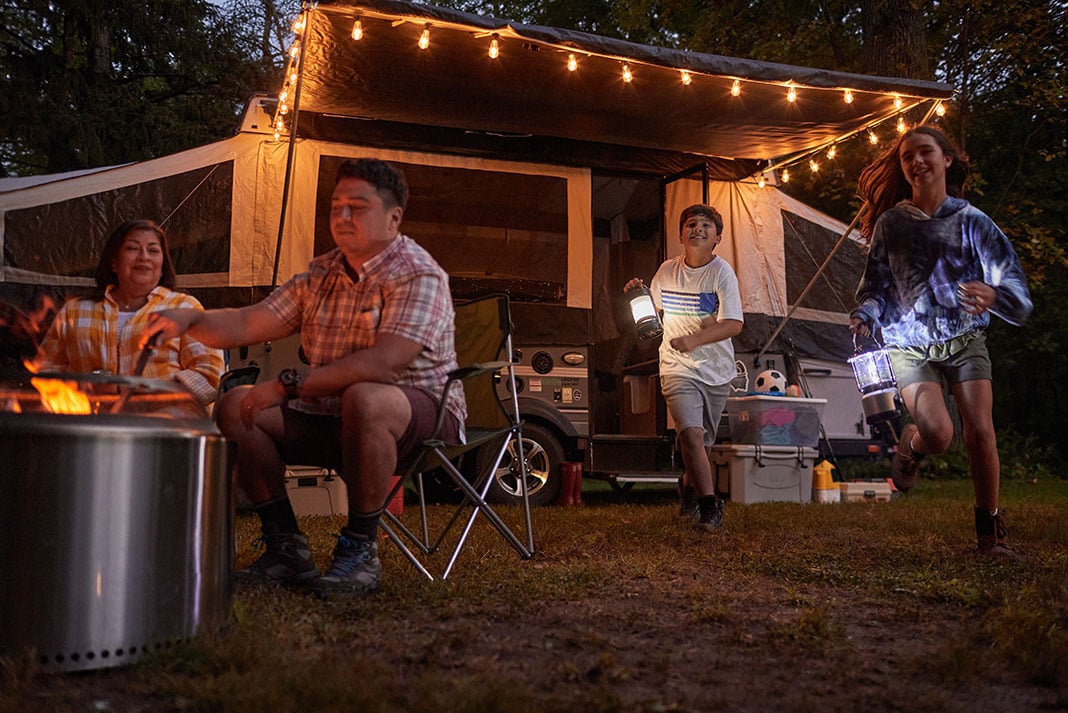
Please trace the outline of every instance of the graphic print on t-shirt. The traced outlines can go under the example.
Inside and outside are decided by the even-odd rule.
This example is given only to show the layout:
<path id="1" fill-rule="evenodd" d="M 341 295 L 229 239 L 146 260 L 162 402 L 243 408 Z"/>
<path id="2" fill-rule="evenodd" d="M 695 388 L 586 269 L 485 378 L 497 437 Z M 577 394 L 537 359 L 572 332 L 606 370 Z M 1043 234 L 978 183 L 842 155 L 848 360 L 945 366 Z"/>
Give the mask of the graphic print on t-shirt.
<path id="1" fill-rule="evenodd" d="M 717 294 L 713 292 L 689 293 L 665 290 L 661 294 L 662 307 L 665 315 L 706 317 L 718 312 L 719 302 Z"/>

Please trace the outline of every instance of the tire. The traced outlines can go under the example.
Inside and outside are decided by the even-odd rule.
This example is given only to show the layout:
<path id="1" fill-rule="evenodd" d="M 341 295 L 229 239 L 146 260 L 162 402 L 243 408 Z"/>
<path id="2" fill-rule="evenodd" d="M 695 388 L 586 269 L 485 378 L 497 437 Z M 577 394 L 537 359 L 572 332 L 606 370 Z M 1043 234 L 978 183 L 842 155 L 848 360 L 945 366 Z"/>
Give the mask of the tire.
<path id="1" fill-rule="evenodd" d="M 561 486 L 560 462 L 565 458 L 563 448 L 556 436 L 548 429 L 537 424 L 524 424 L 522 428 L 523 453 L 527 464 L 527 480 L 528 496 L 531 506 L 551 505 L 558 497 Z M 517 444 L 513 441 L 509 445 L 494 476 L 486 498 L 492 502 L 521 504 L 518 452 Z M 492 459 L 496 457 L 496 447 L 485 446 L 479 450 L 478 469 L 480 473 L 492 464 Z"/>

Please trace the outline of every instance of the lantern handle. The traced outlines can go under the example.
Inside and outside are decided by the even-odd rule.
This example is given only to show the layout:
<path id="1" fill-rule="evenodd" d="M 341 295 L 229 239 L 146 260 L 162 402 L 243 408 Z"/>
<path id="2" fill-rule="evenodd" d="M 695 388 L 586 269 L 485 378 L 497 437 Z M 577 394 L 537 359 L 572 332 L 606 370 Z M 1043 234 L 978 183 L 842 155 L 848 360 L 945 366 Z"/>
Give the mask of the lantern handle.
<path id="1" fill-rule="evenodd" d="M 852 336 L 854 349 L 854 354 L 860 354 L 862 351 L 860 344 L 858 342 L 858 336 L 855 332 Z M 870 332 L 869 337 L 875 344 L 878 349 L 883 349 L 884 346 L 875 335 L 874 332 Z"/>

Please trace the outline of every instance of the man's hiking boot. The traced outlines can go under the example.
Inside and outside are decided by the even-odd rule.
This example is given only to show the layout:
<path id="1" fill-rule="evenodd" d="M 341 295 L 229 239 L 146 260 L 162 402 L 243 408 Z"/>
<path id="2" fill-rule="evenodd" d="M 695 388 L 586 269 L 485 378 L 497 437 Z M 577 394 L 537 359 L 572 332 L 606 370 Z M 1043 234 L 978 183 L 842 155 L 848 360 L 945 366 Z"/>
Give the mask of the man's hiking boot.
<path id="1" fill-rule="evenodd" d="M 910 491 L 916 485 L 920 462 L 925 455 L 913 452 L 911 444 L 912 439 L 918 432 L 918 427 L 913 423 L 909 423 L 904 427 L 892 461 L 891 472 L 893 483 L 897 490 L 903 493 Z"/>
<path id="2" fill-rule="evenodd" d="M 265 552 L 255 561 L 245 568 L 235 573 L 235 581 L 243 583 L 298 585 L 320 576 L 320 571 L 313 560 L 307 538 L 301 533 L 280 532 L 275 524 L 264 524 L 261 537 L 256 542 L 265 546 Z"/>
<path id="3" fill-rule="evenodd" d="M 333 553 L 333 561 L 327 573 L 311 582 L 310 587 L 315 594 L 323 599 L 346 598 L 359 598 L 374 592 L 378 587 L 381 571 L 381 566 L 376 542 L 343 529 Z"/>
<path id="4" fill-rule="evenodd" d="M 1007 529 L 1004 520 L 1004 513 L 999 508 L 992 512 L 984 508 L 975 507 L 975 523 L 978 542 L 977 552 L 982 555 L 989 555 L 1009 557 L 1015 557 L 1016 553 L 1006 545 Z"/>

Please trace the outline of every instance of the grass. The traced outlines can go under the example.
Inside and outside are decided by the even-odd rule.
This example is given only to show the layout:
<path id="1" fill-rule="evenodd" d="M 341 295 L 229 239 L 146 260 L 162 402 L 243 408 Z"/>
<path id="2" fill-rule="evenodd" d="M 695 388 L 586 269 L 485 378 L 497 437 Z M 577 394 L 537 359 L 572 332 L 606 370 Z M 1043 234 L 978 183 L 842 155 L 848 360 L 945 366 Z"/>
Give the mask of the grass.
<path id="1" fill-rule="evenodd" d="M 584 492 L 584 508 L 541 508 L 534 512 L 537 553 L 532 561 L 521 561 L 484 522 L 478 524 L 449 581 L 425 582 L 389 544 L 382 545 L 383 591 L 364 601 L 321 603 L 284 590 L 243 590 L 234 595 L 232 624 L 126 668 L 78 674 L 42 675 L 29 657 L 0 659 L 0 711 L 451 711 L 689 711 L 708 710 L 919 711 L 1068 709 L 1068 481 L 1005 481 L 1002 495 L 1017 561 L 975 557 L 969 482 L 924 480 L 914 495 L 887 503 L 727 505 L 725 530 L 709 537 L 678 523 L 672 490 L 641 485 L 623 496 L 591 482 Z M 339 519 L 303 519 L 319 562 L 327 562 Z M 238 566 L 254 557 L 255 520 L 241 515 L 237 522 Z"/>

